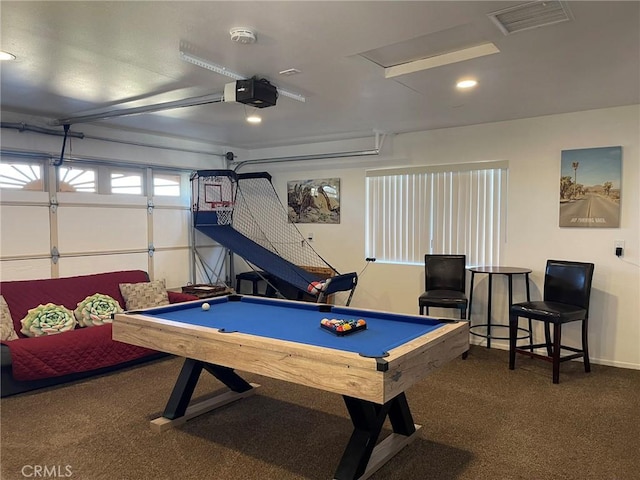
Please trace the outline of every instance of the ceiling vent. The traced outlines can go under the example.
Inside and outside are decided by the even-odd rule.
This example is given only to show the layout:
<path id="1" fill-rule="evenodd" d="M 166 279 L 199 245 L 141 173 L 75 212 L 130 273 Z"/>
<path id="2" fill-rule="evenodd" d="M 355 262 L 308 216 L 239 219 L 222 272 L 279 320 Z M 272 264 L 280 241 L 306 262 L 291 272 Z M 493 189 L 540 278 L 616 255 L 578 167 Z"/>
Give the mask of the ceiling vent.
<path id="1" fill-rule="evenodd" d="M 489 18 L 497 25 L 504 35 L 509 35 L 518 32 L 531 29 L 571 20 L 573 18 L 567 3 L 562 1 L 548 1 L 535 1 L 504 9 L 488 14 Z"/>

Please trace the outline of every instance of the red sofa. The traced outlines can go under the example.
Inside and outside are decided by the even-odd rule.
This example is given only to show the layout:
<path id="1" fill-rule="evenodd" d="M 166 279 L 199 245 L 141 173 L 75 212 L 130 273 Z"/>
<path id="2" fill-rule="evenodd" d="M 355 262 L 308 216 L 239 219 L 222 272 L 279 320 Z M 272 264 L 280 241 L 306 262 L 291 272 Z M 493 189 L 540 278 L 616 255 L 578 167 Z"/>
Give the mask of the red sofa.
<path id="1" fill-rule="evenodd" d="M 1 347 L 1 397 L 75 380 L 160 357 L 165 354 L 112 340 L 112 327 L 110 323 L 99 326 L 79 328 L 59 334 L 30 338 L 21 333 L 21 319 L 27 315 L 28 310 L 41 304 L 52 303 L 64 306 L 73 311 L 79 302 L 96 293 L 108 295 L 117 300 L 124 310 L 125 302 L 120 292 L 119 284 L 149 282 L 148 274 L 141 269 L 62 278 L 37 280 L 0 282 L 0 293 L 7 303 L 18 339 L 10 341 L 3 341 Z M 168 291 L 169 301 L 173 303 L 198 299 L 194 296 Z"/>

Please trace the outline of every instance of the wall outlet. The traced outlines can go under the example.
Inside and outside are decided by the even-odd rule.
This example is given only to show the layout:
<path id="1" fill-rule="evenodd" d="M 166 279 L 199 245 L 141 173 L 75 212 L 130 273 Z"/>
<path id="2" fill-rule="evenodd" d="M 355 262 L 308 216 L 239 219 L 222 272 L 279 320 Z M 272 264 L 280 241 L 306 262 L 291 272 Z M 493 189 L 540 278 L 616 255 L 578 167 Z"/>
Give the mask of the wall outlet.
<path id="1" fill-rule="evenodd" d="M 623 248 L 624 250 L 625 245 L 625 241 L 623 240 L 615 240 L 614 243 L 614 247 L 617 248 Z"/>

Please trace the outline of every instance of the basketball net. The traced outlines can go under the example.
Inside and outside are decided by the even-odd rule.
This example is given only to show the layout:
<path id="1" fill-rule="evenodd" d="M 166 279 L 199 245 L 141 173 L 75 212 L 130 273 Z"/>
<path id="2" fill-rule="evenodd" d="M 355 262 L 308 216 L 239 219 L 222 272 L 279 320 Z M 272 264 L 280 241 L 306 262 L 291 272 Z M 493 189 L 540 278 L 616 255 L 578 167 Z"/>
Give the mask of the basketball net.
<path id="1" fill-rule="evenodd" d="M 231 224 L 233 209 L 234 211 L 234 205 L 230 202 L 211 202 L 212 211 L 216 212 L 218 225 L 227 225 Z"/>
<path id="2" fill-rule="evenodd" d="M 232 213 L 233 211 L 233 207 L 222 207 L 215 209 L 216 215 L 217 213 L 218 225 L 227 225 L 231 224 Z"/>

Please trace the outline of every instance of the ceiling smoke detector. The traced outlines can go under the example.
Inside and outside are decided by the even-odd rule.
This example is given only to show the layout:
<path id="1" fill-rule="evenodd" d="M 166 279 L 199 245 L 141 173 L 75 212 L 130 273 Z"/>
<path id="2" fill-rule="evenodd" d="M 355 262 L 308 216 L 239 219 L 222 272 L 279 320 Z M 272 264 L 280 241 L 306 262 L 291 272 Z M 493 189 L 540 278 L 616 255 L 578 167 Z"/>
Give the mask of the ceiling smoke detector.
<path id="1" fill-rule="evenodd" d="M 256 42 L 256 36 L 253 31 L 247 28 L 238 27 L 230 30 L 231 40 L 237 43 L 246 44 L 252 44 Z"/>

